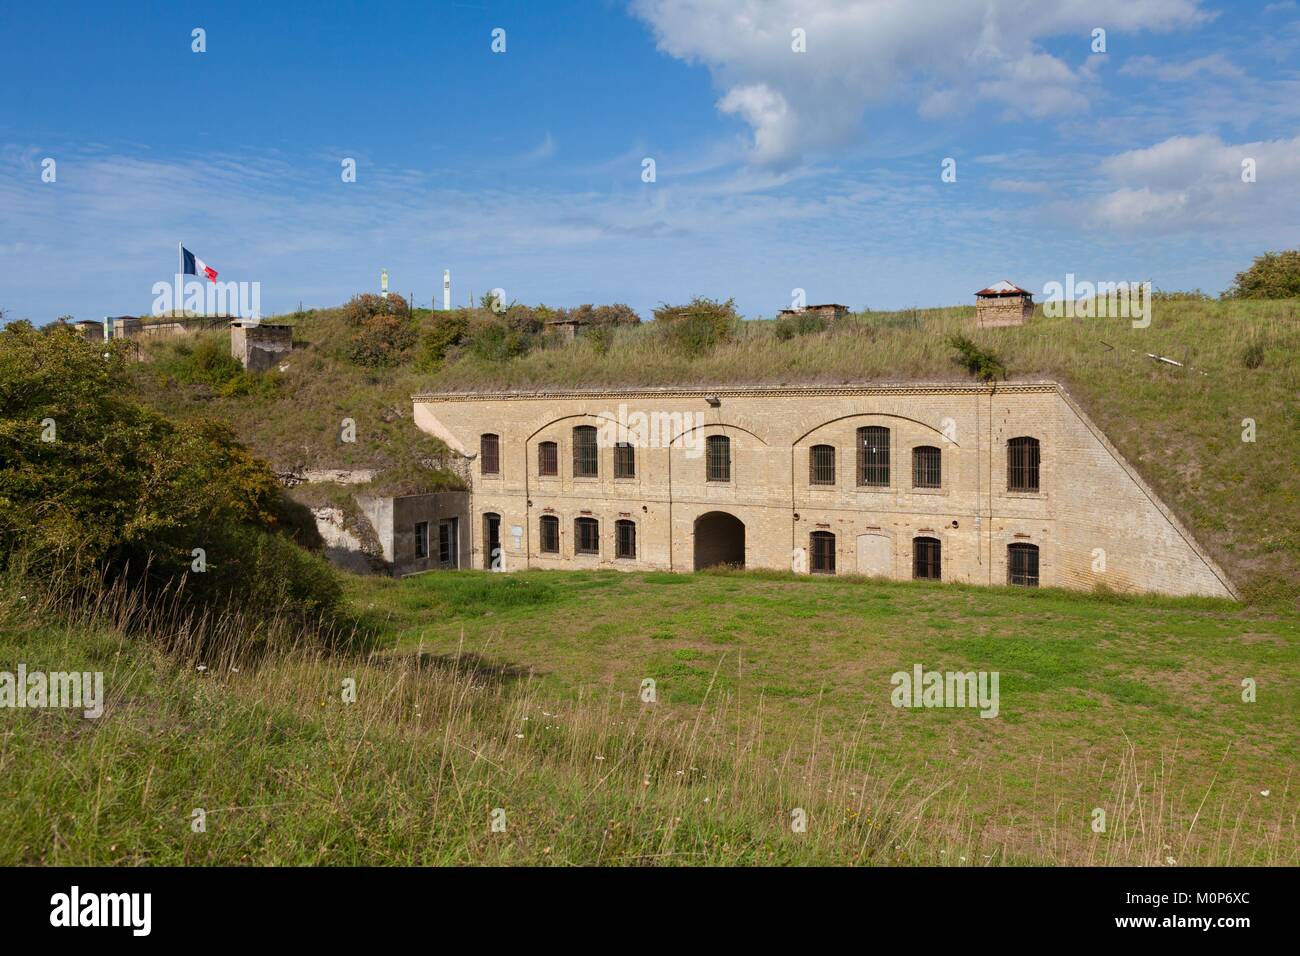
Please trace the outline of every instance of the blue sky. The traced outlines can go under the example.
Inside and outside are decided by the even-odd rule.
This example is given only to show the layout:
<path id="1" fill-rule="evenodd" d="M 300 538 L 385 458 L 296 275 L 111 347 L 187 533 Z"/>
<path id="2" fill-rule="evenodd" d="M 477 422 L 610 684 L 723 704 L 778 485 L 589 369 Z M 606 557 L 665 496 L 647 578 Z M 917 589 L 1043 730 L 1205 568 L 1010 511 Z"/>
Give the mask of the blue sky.
<path id="1" fill-rule="evenodd" d="M 511 299 L 555 305 L 625 301 L 642 312 L 698 294 L 735 299 L 746 316 L 772 315 L 803 288 L 809 301 L 887 308 L 971 302 L 971 292 L 1004 276 L 1036 292 L 1067 274 L 1094 281 L 1152 280 L 1159 288 L 1220 290 L 1260 251 L 1300 246 L 1300 9 L 1293 0 L 1265 3 L 1192 0 L 840 0 L 634 0 L 630 2 L 262 3 L 212 5 L 67 3 L 5 4 L 0 15 L 0 310 L 38 322 L 149 311 L 152 283 L 171 277 L 180 240 L 228 279 L 261 282 L 263 311 L 337 304 L 390 272 L 392 287 L 428 305 L 450 267 L 457 303 L 499 285 Z M 341 181 L 342 159 L 356 159 L 357 182 Z M 206 30 L 207 52 L 191 52 L 193 28 Z M 956 182 L 941 181 L 943 159 L 956 160 Z M 505 29 L 506 52 L 491 51 L 493 29 Z M 656 182 L 641 181 L 645 157 L 656 161 Z M 44 159 L 55 160 L 56 181 L 42 182 Z M 1254 161 L 1255 182 L 1242 182 L 1242 161 Z M 1096 28 L 1105 30 L 1105 53 L 1092 51 Z"/>

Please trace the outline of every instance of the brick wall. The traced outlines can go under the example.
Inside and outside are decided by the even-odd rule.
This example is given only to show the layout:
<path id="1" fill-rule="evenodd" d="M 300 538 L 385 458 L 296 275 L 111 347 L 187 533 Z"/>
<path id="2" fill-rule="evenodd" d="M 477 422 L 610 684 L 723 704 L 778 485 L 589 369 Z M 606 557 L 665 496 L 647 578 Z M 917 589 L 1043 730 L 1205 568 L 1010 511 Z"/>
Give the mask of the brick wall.
<path id="1" fill-rule="evenodd" d="M 1087 588 L 1103 583 L 1116 590 L 1230 596 L 1231 584 L 1085 416 L 1055 383 L 640 391 L 527 395 L 415 396 L 415 423 L 466 455 L 476 455 L 483 432 L 500 435 L 500 474 L 484 476 L 478 460 L 471 461 L 468 542 L 474 568 L 484 566 L 482 514 L 500 514 L 506 567 L 665 569 L 688 571 L 694 569 L 696 520 L 713 511 L 727 512 L 744 522 L 746 566 L 785 569 L 806 567 L 810 533 L 820 530 L 835 534 L 836 573 L 876 573 L 901 580 L 912 577 L 913 538 L 932 537 L 941 541 L 943 579 L 983 584 L 1007 583 L 1007 545 L 1021 541 L 1039 547 L 1041 585 Z M 637 413 L 669 417 L 668 440 L 636 449 L 636 475 L 614 478 L 613 421 L 638 426 Z M 868 489 L 857 484 L 856 430 L 873 424 L 890 429 L 890 486 Z M 1035 437 L 1042 447 L 1038 493 L 1007 491 L 1007 441 L 1018 436 Z M 598 477 L 574 477 L 573 427 L 595 425 L 601 438 Z M 913 488 L 912 454 L 917 445 L 939 448 L 943 480 L 939 489 Z M 708 481 L 702 439 L 726 435 L 731 445 L 730 481 Z M 816 444 L 835 448 L 835 483 L 827 487 L 810 483 L 809 450 Z M 600 555 L 574 553 L 574 518 L 587 514 L 600 521 Z M 614 557 L 614 525 L 620 519 L 636 522 L 638 551 L 634 561 Z M 544 512 L 560 518 L 560 553 L 541 553 L 537 521 Z M 558 445 L 559 476 L 539 475 L 537 445 L 548 440 Z M 517 546 L 509 530 L 517 525 L 523 532 Z"/>
<path id="2" fill-rule="evenodd" d="M 1031 318 L 1033 311 L 1032 299 L 1025 296 L 977 296 L 976 309 L 976 327 L 1002 327 L 1023 325 Z"/>

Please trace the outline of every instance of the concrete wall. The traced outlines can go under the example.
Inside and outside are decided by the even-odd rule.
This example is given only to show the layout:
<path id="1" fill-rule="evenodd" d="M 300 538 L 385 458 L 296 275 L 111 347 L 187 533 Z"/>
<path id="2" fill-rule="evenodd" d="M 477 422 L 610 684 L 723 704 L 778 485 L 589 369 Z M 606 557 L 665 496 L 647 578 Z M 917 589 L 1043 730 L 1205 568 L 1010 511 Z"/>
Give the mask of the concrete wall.
<path id="1" fill-rule="evenodd" d="M 366 574 L 380 570 L 383 562 L 370 552 L 358 536 L 346 527 L 345 516 L 341 508 L 330 506 L 311 508 L 318 532 L 324 543 L 323 556 L 334 565 L 355 573 Z"/>
<path id="2" fill-rule="evenodd" d="M 240 361 L 245 369 L 257 372 L 266 371 L 287 357 L 292 348 L 292 326 L 232 322 L 230 326 L 231 338 L 231 354 Z"/>
<path id="3" fill-rule="evenodd" d="M 481 433 L 500 434 L 501 474 L 484 476 L 477 460 L 471 463 L 472 490 L 461 540 L 471 553 L 467 566 L 484 566 L 482 514 L 500 513 L 506 569 L 596 567 L 690 571 L 694 565 L 695 521 L 711 511 L 724 511 L 744 521 L 746 565 L 782 569 L 806 567 L 810 533 L 821 530 L 835 534 L 837 574 L 873 573 L 903 580 L 912 577 L 913 537 L 924 536 L 941 540 L 943 579 L 984 584 L 1007 583 L 1007 545 L 1021 541 L 1039 546 L 1041 585 L 1225 596 L 1234 594 L 1226 577 L 1056 383 L 695 390 L 650 390 L 415 396 L 416 425 L 466 454 L 476 455 Z M 612 442 L 601 443 L 598 478 L 573 476 L 573 426 L 590 423 L 604 440 L 618 419 L 637 425 L 636 413 L 667 417 L 664 439 L 636 450 L 636 477 L 614 479 Z M 877 424 L 890 429 L 891 473 L 887 489 L 856 485 L 856 428 Z M 1007 491 L 1007 440 L 1022 435 L 1041 442 L 1040 491 L 1031 494 Z M 922 444 L 941 449 L 943 482 L 938 490 L 912 487 L 912 449 Z M 731 438 L 731 481 L 707 482 L 702 440 L 712 434 Z M 816 487 L 809 482 L 808 454 L 816 443 L 836 447 L 836 484 Z M 600 520 L 601 554 L 574 553 L 574 518 L 587 514 Z M 614 558 L 614 527 L 619 518 L 637 523 L 636 560 Z M 538 519 L 545 512 L 560 518 L 560 554 L 540 553 Z M 558 443 L 559 476 L 539 476 L 537 446 L 545 440 Z"/>
<path id="4" fill-rule="evenodd" d="M 458 551 L 455 565 L 462 568 L 470 566 L 471 557 L 468 526 L 470 522 L 469 492 L 448 491 L 392 497 L 357 496 L 357 503 L 373 527 L 380 542 L 384 560 L 395 577 L 439 568 L 439 525 L 443 519 L 458 518 Z M 428 523 L 428 554 L 424 557 L 417 557 L 416 525 L 422 522 Z"/>

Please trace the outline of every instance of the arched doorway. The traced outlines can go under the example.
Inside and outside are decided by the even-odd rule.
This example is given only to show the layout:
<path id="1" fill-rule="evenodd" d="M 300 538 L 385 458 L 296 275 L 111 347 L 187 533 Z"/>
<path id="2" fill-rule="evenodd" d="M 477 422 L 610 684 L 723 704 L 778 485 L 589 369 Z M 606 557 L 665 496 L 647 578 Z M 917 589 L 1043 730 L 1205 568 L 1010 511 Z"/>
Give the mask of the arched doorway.
<path id="1" fill-rule="evenodd" d="M 738 518 L 726 512 L 710 512 L 697 517 L 694 527 L 694 566 L 695 570 L 721 565 L 745 566 L 745 526 Z"/>

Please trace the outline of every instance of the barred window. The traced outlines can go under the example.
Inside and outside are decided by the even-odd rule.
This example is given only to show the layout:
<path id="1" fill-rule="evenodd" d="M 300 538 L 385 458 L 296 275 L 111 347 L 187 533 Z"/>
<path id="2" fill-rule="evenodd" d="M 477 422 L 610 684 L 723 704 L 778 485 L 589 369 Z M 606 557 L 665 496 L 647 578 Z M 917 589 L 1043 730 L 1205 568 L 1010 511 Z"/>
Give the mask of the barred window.
<path id="1" fill-rule="evenodd" d="M 635 447 L 629 443 L 619 443 L 615 445 L 614 458 L 614 478 L 634 478 L 636 474 L 635 467 Z"/>
<path id="2" fill-rule="evenodd" d="M 868 426 L 857 429 L 858 451 L 858 472 L 857 485 L 887 487 L 890 483 L 890 429 L 879 426 Z"/>
<path id="3" fill-rule="evenodd" d="M 939 540 L 931 537 L 918 537 L 913 539 L 914 561 L 913 577 L 917 579 L 941 580 L 941 544 Z"/>
<path id="4" fill-rule="evenodd" d="M 558 447 L 556 442 L 541 442 L 538 447 L 538 472 L 540 476 L 558 476 Z"/>
<path id="5" fill-rule="evenodd" d="M 835 461 L 835 447 L 828 445 L 811 446 L 809 456 L 810 484 L 819 485 L 834 485 L 836 480 Z"/>
<path id="6" fill-rule="evenodd" d="M 415 554 L 416 558 L 424 558 L 428 557 L 429 542 L 429 527 L 428 522 L 417 522 L 414 527 L 415 543 Z"/>
<path id="7" fill-rule="evenodd" d="M 1034 587 L 1039 586 L 1039 549 L 1036 545 L 1025 543 L 1008 544 L 1008 583 L 1012 585 Z"/>
<path id="8" fill-rule="evenodd" d="M 576 426 L 573 430 L 573 473 L 575 477 L 598 477 L 598 460 L 597 429 L 593 426 Z"/>
<path id="9" fill-rule="evenodd" d="M 1017 437 L 1010 440 L 1007 447 L 1008 490 L 1019 492 L 1039 492 L 1040 442 L 1033 437 Z"/>
<path id="10" fill-rule="evenodd" d="M 580 517 L 575 520 L 575 552 L 581 554 L 599 554 L 599 524 L 596 519 L 589 517 Z"/>
<path id="11" fill-rule="evenodd" d="M 630 520 L 617 520 L 616 525 L 616 558 L 634 559 L 636 555 L 636 523 Z"/>
<path id="12" fill-rule="evenodd" d="M 540 518 L 539 535 L 539 543 L 540 551 L 544 553 L 559 553 L 559 518 L 553 515 L 544 515 Z"/>
<path id="13" fill-rule="evenodd" d="M 920 446 L 913 449 L 913 488 L 941 488 L 941 452 L 939 448 L 931 446 Z"/>
<path id="14" fill-rule="evenodd" d="M 481 435 L 480 450 L 481 474 L 486 475 L 496 475 L 500 473 L 499 438 L 497 434 L 485 434 Z"/>
<path id="15" fill-rule="evenodd" d="M 825 531 L 815 531 L 810 534 L 810 569 L 812 573 L 836 574 L 835 554 L 835 534 Z"/>
<path id="16" fill-rule="evenodd" d="M 709 436 L 706 441 L 706 481 L 729 482 L 731 479 L 730 440 L 727 436 Z"/>

